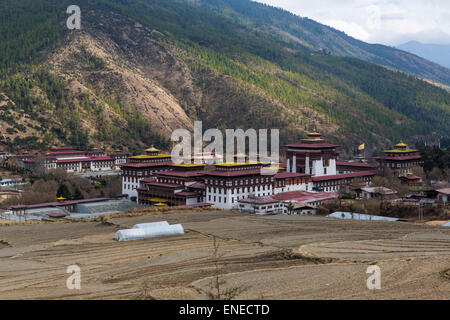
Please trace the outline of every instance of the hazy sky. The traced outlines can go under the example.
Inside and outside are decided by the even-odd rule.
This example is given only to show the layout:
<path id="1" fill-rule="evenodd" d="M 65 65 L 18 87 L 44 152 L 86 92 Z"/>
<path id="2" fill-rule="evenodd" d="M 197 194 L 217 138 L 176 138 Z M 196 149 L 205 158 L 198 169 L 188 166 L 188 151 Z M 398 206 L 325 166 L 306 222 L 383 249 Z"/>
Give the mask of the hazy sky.
<path id="1" fill-rule="evenodd" d="M 309 18 L 343 31 L 353 37 L 371 43 L 380 43 L 388 45 L 397 45 L 412 40 L 428 43 L 450 44 L 450 0 L 318 0 L 257 0 L 257 1 L 286 9 L 300 16 Z"/>

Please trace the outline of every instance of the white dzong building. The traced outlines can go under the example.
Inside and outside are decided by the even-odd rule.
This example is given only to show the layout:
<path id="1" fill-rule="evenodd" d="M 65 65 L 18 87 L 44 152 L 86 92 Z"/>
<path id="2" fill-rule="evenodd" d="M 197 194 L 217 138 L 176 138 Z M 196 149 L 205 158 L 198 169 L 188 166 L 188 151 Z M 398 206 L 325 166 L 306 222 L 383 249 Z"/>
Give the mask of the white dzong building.
<path id="1" fill-rule="evenodd" d="M 321 134 L 316 132 L 308 133 L 307 138 L 301 140 L 301 143 L 290 144 L 283 146 L 286 148 L 287 166 L 287 172 L 308 174 L 314 177 L 328 176 L 337 175 L 336 162 L 337 154 L 336 149 L 340 145 L 331 144 L 327 143 L 321 138 Z"/>

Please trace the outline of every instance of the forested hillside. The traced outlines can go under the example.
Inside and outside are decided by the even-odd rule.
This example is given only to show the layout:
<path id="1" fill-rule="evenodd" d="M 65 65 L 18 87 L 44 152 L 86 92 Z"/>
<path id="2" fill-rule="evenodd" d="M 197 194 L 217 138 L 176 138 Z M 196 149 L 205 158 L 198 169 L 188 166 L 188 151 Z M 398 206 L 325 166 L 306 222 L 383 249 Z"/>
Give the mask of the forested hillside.
<path id="1" fill-rule="evenodd" d="M 167 147 L 171 130 L 180 127 L 191 128 L 193 119 L 204 120 L 204 127 L 235 128 L 281 128 L 282 143 L 303 137 L 304 132 L 314 127 L 323 132 L 330 141 L 343 144 L 349 153 L 355 145 L 365 142 L 370 148 L 383 147 L 401 139 L 412 143 L 450 134 L 450 93 L 415 77 L 351 57 L 343 57 L 330 53 L 346 54 L 333 49 L 332 35 L 323 33 L 322 26 L 277 9 L 245 1 L 219 0 L 81 0 L 82 30 L 69 31 L 65 27 L 67 0 L 25 0 L 20 2 L 5 0 L 0 5 L 0 33 L 2 37 L 0 56 L 0 113 L 2 144 L 10 148 L 40 148 L 48 145 L 64 143 L 86 147 L 90 146 L 137 150 L 151 143 Z M 308 41 L 293 33 L 302 30 L 311 37 Z"/>
<path id="2" fill-rule="evenodd" d="M 391 47 L 377 44 L 369 44 L 353 38 L 338 30 L 321 24 L 305 17 L 301 18 L 287 11 L 280 9 L 276 9 L 270 6 L 246 0 L 205 0 L 205 2 L 218 7 L 226 7 L 242 15 L 255 27 L 270 32 L 275 32 L 314 50 L 324 50 L 338 55 L 358 58 L 362 60 L 390 67 L 427 78 L 429 78 L 450 85 L 450 70 L 439 65 L 426 60 Z"/>

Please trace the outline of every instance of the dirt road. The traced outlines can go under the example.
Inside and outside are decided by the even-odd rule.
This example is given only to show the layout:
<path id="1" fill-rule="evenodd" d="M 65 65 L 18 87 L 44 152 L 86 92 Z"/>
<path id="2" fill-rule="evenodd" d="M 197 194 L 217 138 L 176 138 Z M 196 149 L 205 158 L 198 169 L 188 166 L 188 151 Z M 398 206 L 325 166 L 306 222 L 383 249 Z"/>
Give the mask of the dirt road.
<path id="1" fill-rule="evenodd" d="M 140 297 L 162 299 L 205 299 L 211 291 L 211 280 L 217 272 L 213 259 L 213 236 L 218 239 L 220 272 L 225 288 L 238 288 L 241 293 L 235 298 L 246 299 L 450 299 L 450 281 L 444 271 L 450 269 L 450 229 L 441 227 L 397 222 L 347 221 L 316 217 L 286 216 L 257 216 L 233 212 L 213 211 L 111 219 L 113 225 L 91 222 L 44 224 L 0 227 L 0 299 L 134 299 Z M 130 227 L 137 223 L 157 221 L 166 220 L 170 223 L 182 223 L 186 231 L 185 235 L 119 243 L 112 239 L 117 229 Z M 67 267 L 75 264 L 81 268 L 81 290 L 68 290 L 66 286 Z M 381 290 L 367 290 L 367 266 L 374 264 L 381 268 Z"/>

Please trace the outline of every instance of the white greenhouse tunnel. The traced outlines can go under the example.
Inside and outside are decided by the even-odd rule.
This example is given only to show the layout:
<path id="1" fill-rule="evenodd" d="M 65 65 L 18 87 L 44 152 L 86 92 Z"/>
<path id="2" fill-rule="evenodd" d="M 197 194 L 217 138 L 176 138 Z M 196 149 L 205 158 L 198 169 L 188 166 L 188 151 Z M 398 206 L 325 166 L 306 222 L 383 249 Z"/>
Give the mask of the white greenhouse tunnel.
<path id="1" fill-rule="evenodd" d="M 169 223 L 166 221 L 160 221 L 162 222 L 157 222 L 147 223 L 137 224 L 133 226 L 133 229 L 140 229 L 147 228 L 160 227 L 169 226 Z"/>
<path id="2" fill-rule="evenodd" d="M 126 241 L 148 239 L 157 237 L 170 236 L 175 235 L 184 234 L 184 230 L 181 224 L 172 225 L 168 225 L 166 221 L 166 224 L 162 223 L 158 224 L 148 224 L 147 223 L 148 227 L 141 226 L 147 224 L 143 224 L 139 227 L 133 227 L 133 229 L 128 229 L 120 230 L 116 232 L 115 239 L 119 241 Z"/>

